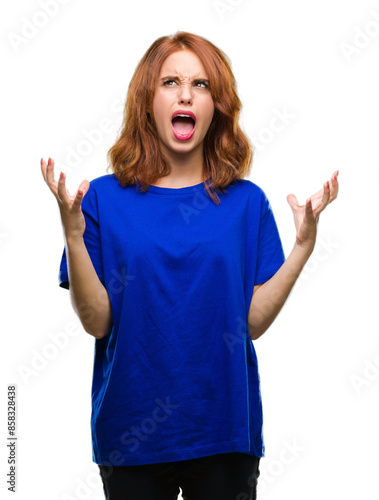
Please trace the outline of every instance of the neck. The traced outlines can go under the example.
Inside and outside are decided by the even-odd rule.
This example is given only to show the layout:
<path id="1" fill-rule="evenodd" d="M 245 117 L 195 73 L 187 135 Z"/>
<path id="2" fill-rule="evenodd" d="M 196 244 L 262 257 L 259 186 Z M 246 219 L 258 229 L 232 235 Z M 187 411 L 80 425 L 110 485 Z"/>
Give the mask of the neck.
<path id="1" fill-rule="evenodd" d="M 170 174 L 158 180 L 159 185 L 164 185 L 175 187 L 183 187 L 197 184 L 203 182 L 203 152 L 202 145 L 189 153 L 178 153 L 168 150 L 164 146 L 162 151 L 171 166 L 171 170 Z"/>

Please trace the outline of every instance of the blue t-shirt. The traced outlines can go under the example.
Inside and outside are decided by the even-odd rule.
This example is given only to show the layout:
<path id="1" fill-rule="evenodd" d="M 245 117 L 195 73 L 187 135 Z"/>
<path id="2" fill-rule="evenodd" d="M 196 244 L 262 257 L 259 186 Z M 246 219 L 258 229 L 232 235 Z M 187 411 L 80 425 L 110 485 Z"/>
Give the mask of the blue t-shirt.
<path id="1" fill-rule="evenodd" d="M 226 193 L 218 194 L 221 204 L 215 205 L 202 183 L 182 188 L 149 187 L 145 193 L 133 186 L 121 187 L 113 173 L 93 179 L 81 205 L 86 223 L 84 241 L 97 274 L 109 294 L 114 326 L 103 339 L 95 339 L 91 422 L 93 462 L 105 465 L 136 465 L 185 460 L 221 453 L 240 452 L 262 457 L 264 453 L 260 383 L 256 354 L 248 329 L 247 319 L 254 286 L 270 279 L 286 260 L 271 207 L 263 190 L 247 178 L 228 185 Z M 60 265 L 59 286 L 69 288 L 65 250 Z"/>

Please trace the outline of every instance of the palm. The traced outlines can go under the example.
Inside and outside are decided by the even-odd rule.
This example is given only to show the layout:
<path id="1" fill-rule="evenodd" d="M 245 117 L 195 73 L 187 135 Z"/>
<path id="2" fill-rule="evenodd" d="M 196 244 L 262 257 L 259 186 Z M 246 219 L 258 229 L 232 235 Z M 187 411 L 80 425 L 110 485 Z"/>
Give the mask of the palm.
<path id="1" fill-rule="evenodd" d="M 44 179 L 57 201 L 65 234 L 67 236 L 69 235 L 76 238 L 83 236 L 85 229 L 85 219 L 81 207 L 82 200 L 89 188 L 90 183 L 87 179 L 82 181 L 74 197 L 71 196 L 65 185 L 65 177 L 62 171 L 58 183 L 54 178 L 54 161 L 50 158 L 47 164 L 41 157 L 41 168 Z"/>
<path id="2" fill-rule="evenodd" d="M 307 199 L 305 205 L 299 205 L 294 193 L 287 196 L 287 200 L 292 209 L 296 230 L 296 240 L 299 245 L 304 246 L 313 246 L 315 242 L 317 230 L 317 225 L 320 213 L 326 208 L 326 206 L 336 198 L 338 193 L 338 170 L 331 176 L 331 181 L 327 181 L 324 185 L 322 189 Z"/>

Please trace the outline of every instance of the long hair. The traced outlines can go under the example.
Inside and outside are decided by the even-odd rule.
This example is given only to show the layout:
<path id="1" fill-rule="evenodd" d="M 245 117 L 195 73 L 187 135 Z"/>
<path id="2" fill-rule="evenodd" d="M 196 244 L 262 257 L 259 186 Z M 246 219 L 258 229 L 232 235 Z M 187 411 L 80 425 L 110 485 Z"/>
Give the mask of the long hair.
<path id="1" fill-rule="evenodd" d="M 159 139 L 152 110 L 154 94 L 162 65 L 165 59 L 173 53 L 182 50 L 190 50 L 198 56 L 207 71 L 210 85 L 210 90 L 215 106 L 214 116 L 204 139 L 203 148 L 203 183 L 211 199 L 217 204 L 221 203 L 212 188 L 219 192 L 225 191 L 226 186 L 249 175 L 253 158 L 253 150 L 248 139 L 239 127 L 239 116 L 242 105 L 236 90 L 236 82 L 227 56 L 211 42 L 200 36 L 191 33 L 178 31 L 175 35 L 159 37 L 149 48 L 140 61 L 130 82 L 124 110 L 121 131 L 116 142 L 107 153 L 109 164 L 107 170 L 111 169 L 122 186 L 136 184 L 145 193 L 149 186 L 171 172 L 170 164 L 160 150 Z"/>

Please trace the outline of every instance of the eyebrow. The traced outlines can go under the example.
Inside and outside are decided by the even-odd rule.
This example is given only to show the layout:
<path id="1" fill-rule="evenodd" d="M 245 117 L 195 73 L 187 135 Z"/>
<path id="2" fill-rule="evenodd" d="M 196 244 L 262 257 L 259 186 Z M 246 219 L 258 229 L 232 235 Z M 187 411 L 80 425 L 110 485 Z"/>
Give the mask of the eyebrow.
<path id="1" fill-rule="evenodd" d="M 178 75 L 175 76 L 169 75 L 166 76 L 161 78 L 160 81 L 162 82 L 166 80 L 176 80 L 180 79 Z M 197 77 L 193 80 L 195 82 L 200 81 L 204 81 L 208 83 L 209 85 L 209 81 L 207 78 L 201 77 Z"/>

